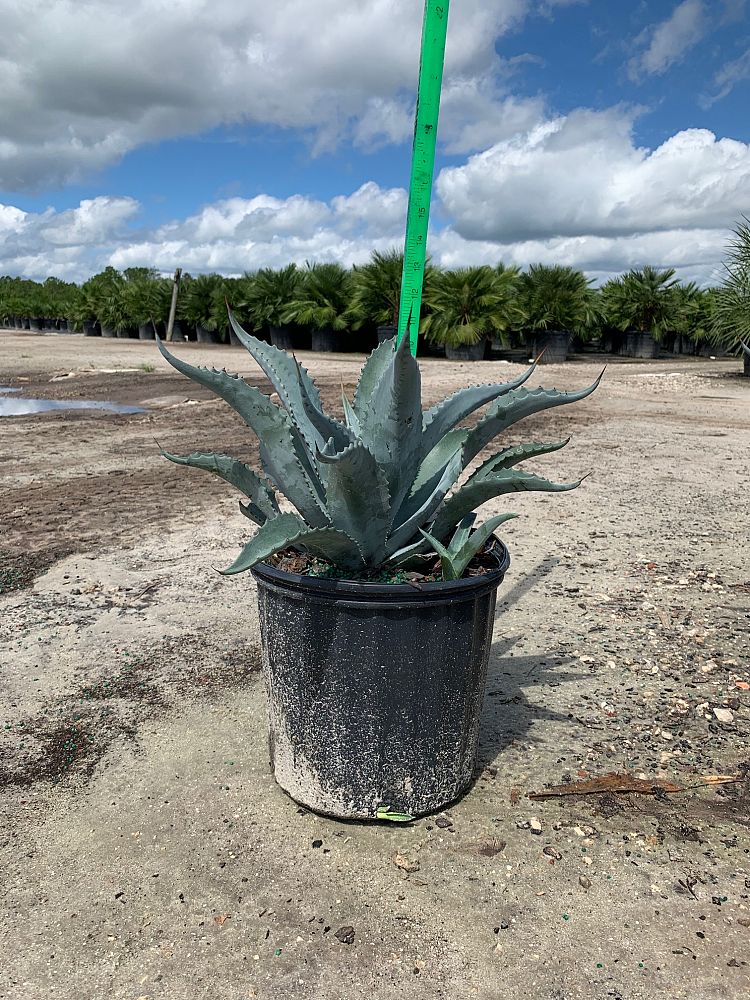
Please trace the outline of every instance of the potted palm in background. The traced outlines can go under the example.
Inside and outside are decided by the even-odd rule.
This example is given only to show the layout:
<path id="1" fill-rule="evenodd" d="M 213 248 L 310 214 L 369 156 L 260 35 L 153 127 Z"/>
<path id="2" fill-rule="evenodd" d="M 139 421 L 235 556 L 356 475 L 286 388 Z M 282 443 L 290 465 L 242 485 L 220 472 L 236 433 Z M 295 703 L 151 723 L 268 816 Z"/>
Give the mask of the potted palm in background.
<path id="1" fill-rule="evenodd" d="M 743 376 L 750 377 L 750 290 L 750 222 L 744 216 L 742 221 L 736 225 L 734 235 L 727 248 L 726 273 L 724 284 L 715 291 L 711 336 L 714 343 L 733 353 L 740 353 L 743 358 Z"/>
<path id="2" fill-rule="evenodd" d="M 477 361 L 485 357 L 490 337 L 505 334 L 517 315 L 517 272 L 513 269 L 499 270 L 486 265 L 450 270 L 436 270 L 424 293 L 427 314 L 423 322 L 423 331 L 427 341 L 444 345 L 448 360 Z"/>
<path id="3" fill-rule="evenodd" d="M 658 356 L 659 344 L 665 330 L 669 328 L 675 306 L 673 289 L 677 282 L 674 269 L 658 269 L 651 266 L 646 266 L 640 269 L 633 269 L 621 277 L 608 282 L 603 289 L 605 308 L 609 324 L 625 335 L 619 352 L 625 356 L 639 358 L 654 358 Z"/>
<path id="4" fill-rule="evenodd" d="M 397 334 L 404 254 L 394 248 L 384 252 L 373 251 L 369 262 L 363 265 L 355 266 L 352 270 L 352 294 L 349 310 L 352 328 L 358 330 L 369 323 L 376 327 L 378 344 Z"/>
<path id="5" fill-rule="evenodd" d="M 568 266 L 535 264 L 519 277 L 520 308 L 523 314 L 522 325 L 527 334 L 527 342 L 532 355 L 540 358 L 540 363 L 557 363 L 566 361 L 572 337 L 586 338 L 597 320 L 597 298 L 590 286 L 591 282 L 581 271 Z"/>
<path id="6" fill-rule="evenodd" d="M 294 262 L 281 269 L 262 268 L 254 273 L 245 275 L 240 284 L 239 305 L 243 316 L 256 332 L 267 330 L 270 341 L 276 347 L 285 350 L 305 346 L 299 331 L 293 328 L 287 316 L 290 303 L 295 301 L 302 275 Z"/>
<path id="7" fill-rule="evenodd" d="M 219 343 L 221 338 L 216 326 L 217 316 L 215 308 L 216 290 L 222 287 L 223 279 L 217 274 L 205 274 L 194 276 L 186 275 L 182 283 L 179 301 L 182 314 L 189 325 L 195 328 L 197 341 L 201 343 Z"/>
<path id="8" fill-rule="evenodd" d="M 332 262 L 308 263 L 301 273 L 292 296 L 283 315 L 284 320 L 310 328 L 312 350 L 323 352 L 345 351 L 351 344 L 351 338 L 346 336 L 350 321 L 349 309 L 352 292 L 352 277 L 350 272 L 340 264 Z"/>

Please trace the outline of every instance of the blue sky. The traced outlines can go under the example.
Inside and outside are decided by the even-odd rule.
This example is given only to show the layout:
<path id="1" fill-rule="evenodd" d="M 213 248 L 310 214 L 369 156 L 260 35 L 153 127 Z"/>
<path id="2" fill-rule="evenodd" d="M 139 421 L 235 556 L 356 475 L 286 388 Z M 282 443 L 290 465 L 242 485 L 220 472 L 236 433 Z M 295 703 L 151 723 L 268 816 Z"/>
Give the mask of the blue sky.
<path id="1" fill-rule="evenodd" d="M 40 278 L 52 273 L 78 280 L 109 263 L 238 273 L 247 268 L 307 259 L 364 260 L 373 248 L 399 244 L 403 231 L 422 1 L 363 0 L 342 6 L 337 0 L 276 0 L 275 8 L 244 11 L 232 0 L 179 0 L 162 12 L 145 1 L 92 0 L 85 8 L 67 0 L 29 0 L 23 25 L 14 0 L 0 0 L 5 25 L 3 128 L 0 137 L 0 270 Z M 646 0 L 621 5 L 602 0 L 452 0 L 430 250 L 447 265 L 500 259 L 525 265 L 536 260 L 576 264 L 597 278 L 642 263 L 669 265 L 704 283 L 715 279 L 729 228 L 750 202 L 750 46 L 750 14 L 744 0 Z"/>

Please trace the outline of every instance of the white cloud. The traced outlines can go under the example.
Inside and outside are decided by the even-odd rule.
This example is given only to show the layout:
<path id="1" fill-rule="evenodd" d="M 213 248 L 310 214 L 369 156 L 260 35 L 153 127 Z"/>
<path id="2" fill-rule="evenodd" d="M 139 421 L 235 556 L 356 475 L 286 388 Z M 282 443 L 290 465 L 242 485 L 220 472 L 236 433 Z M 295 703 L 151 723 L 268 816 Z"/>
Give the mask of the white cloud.
<path id="1" fill-rule="evenodd" d="M 349 137 L 361 145 L 401 141 L 411 133 L 423 4 L 396 0 L 276 0 L 272 3 L 238 3 L 234 0 L 174 0 L 170 3 L 135 0 L 0 0 L 3 30 L 0 40 L 0 82 L 4 107 L 3 138 L 0 142 L 0 187 L 14 191 L 78 180 L 144 143 L 243 122 L 289 127 L 309 132 L 317 152 Z M 494 79 L 503 74 L 503 64 L 495 49 L 496 40 L 539 6 L 528 0 L 465 0 L 452 6 L 446 53 L 446 86 L 460 80 L 483 95 L 475 114 L 485 123 L 480 142 L 493 141 L 492 122 L 499 118 L 501 129 L 509 111 L 492 104 L 505 95 Z M 441 136 L 462 148 L 449 113 Z M 466 130 L 464 118 L 455 127 Z"/>
<path id="2" fill-rule="evenodd" d="M 645 50 L 632 58 L 628 64 L 628 71 L 631 79 L 638 81 L 642 76 L 663 74 L 671 66 L 682 59 L 686 53 L 700 41 L 711 27 L 711 20 L 704 0 L 684 0 L 676 6 L 668 19 L 646 30 L 636 41 L 647 42 Z"/>
<path id="3" fill-rule="evenodd" d="M 728 96 L 737 84 L 750 79 L 750 47 L 748 47 L 739 57 L 724 64 L 716 74 L 713 81 L 714 94 L 703 97 L 700 102 L 705 109 L 718 101 Z"/>
<path id="4" fill-rule="evenodd" d="M 467 239 L 490 240 L 504 243 L 558 237 L 621 236 L 678 229 L 716 229 L 731 225 L 750 200 L 750 145 L 727 138 L 718 139 L 708 130 L 690 129 L 677 133 L 653 151 L 634 146 L 631 133 L 633 116 L 618 108 L 606 112 L 576 111 L 567 116 L 547 121 L 525 133 L 471 157 L 463 166 L 444 169 L 437 178 L 436 189 L 456 231 Z"/>

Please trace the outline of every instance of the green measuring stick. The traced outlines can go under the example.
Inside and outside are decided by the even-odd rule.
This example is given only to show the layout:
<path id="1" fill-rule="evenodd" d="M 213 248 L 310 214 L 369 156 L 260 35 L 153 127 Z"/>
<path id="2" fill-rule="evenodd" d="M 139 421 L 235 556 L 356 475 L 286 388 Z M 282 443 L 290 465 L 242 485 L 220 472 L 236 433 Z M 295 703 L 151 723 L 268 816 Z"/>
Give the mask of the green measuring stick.
<path id="1" fill-rule="evenodd" d="M 449 6 L 449 0 L 425 0 L 421 48 L 417 104 L 413 146 L 398 327 L 398 342 L 408 332 L 412 354 L 416 355 L 426 256 L 426 243 L 434 167 L 438 118 Z"/>

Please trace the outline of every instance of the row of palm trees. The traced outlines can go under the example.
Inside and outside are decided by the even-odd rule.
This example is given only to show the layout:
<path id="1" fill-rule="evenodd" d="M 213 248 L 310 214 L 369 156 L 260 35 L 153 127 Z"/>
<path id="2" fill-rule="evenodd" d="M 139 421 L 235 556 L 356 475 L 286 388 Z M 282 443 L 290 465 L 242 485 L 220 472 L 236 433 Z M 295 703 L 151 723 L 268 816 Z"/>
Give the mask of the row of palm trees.
<path id="1" fill-rule="evenodd" d="M 621 353 L 654 356 L 657 346 L 694 354 L 703 345 L 722 343 L 739 351 L 738 321 L 747 322 L 747 276 L 750 271 L 742 262 L 750 244 L 747 226 L 737 228 L 735 288 L 701 289 L 693 283 L 678 282 L 672 269 L 637 268 L 594 289 L 581 270 L 561 265 L 533 265 L 525 271 L 502 265 L 443 269 L 427 263 L 420 330 L 425 347 L 444 349 L 450 357 L 482 358 L 489 347 L 525 346 L 534 351 L 547 346 L 549 360 L 562 360 L 572 339 L 578 346 L 591 341 Z M 397 323 L 403 260 L 401 252 L 374 252 L 367 264 L 347 269 L 336 263 L 312 263 L 302 267 L 264 268 L 233 279 L 216 274 L 183 277 L 178 300 L 177 333 L 214 341 L 231 339 L 226 306 L 231 305 L 241 322 L 280 346 L 323 350 L 368 349 L 377 334 L 389 337 Z M 151 337 L 164 328 L 169 311 L 173 282 L 148 268 L 107 269 L 78 286 L 52 277 L 41 283 L 10 277 L 0 278 L 0 318 L 6 325 L 79 330 L 92 334 Z"/>

